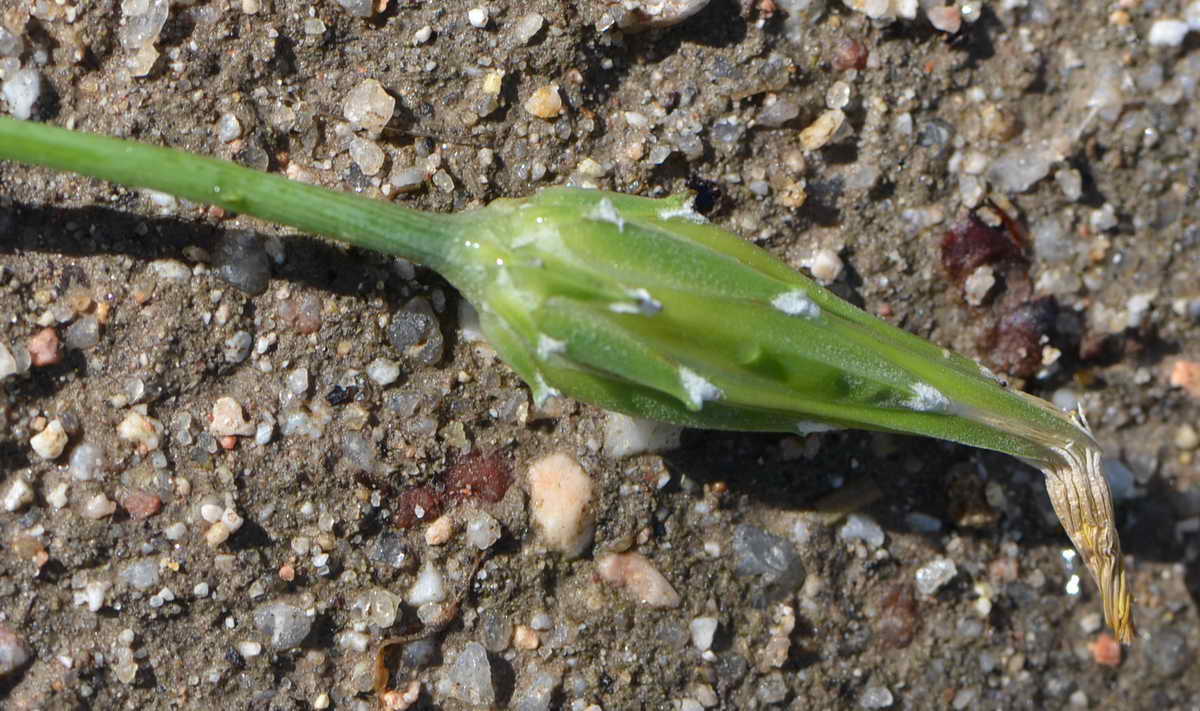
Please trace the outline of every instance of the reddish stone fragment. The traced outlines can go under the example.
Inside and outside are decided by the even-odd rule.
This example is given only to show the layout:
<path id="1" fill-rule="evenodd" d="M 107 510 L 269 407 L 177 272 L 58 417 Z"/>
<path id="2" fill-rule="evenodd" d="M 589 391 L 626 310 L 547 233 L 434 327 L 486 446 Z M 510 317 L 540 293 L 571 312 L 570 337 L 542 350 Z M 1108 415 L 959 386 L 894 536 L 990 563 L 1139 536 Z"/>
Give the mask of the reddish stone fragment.
<path id="1" fill-rule="evenodd" d="M 917 606 L 911 585 L 902 583 L 895 586 L 885 595 L 881 603 L 877 631 L 880 639 L 887 646 L 898 649 L 905 648 L 912 642 L 918 623 Z"/>
<path id="2" fill-rule="evenodd" d="M 869 50 L 865 44 L 857 39 L 846 38 L 839 41 L 835 48 L 832 57 L 832 67 L 838 71 L 847 71 L 851 69 L 861 70 L 865 68 L 869 55 Z"/>
<path id="3" fill-rule="evenodd" d="M 279 303 L 277 307 L 276 314 L 283 324 L 292 327 L 298 334 L 309 334 L 317 332 L 321 326 L 321 320 L 322 304 L 320 298 L 311 294 L 295 295 Z"/>
<path id="4" fill-rule="evenodd" d="M 161 500 L 159 496 L 143 490 L 136 490 L 126 495 L 121 503 L 123 508 L 127 511 L 131 519 L 138 521 L 144 520 L 158 513 L 161 509 Z"/>
<path id="5" fill-rule="evenodd" d="M 493 452 L 485 454 L 474 451 L 454 464 L 447 473 L 445 482 L 448 489 L 453 495 L 464 498 L 475 498 L 494 503 L 502 500 L 513 480 L 511 465 L 503 455 Z"/>
<path id="6" fill-rule="evenodd" d="M 47 327 L 31 338 L 27 345 L 27 349 L 30 355 L 32 366 L 39 367 L 58 364 L 62 359 L 62 346 L 55 328 Z"/>
<path id="7" fill-rule="evenodd" d="M 1053 296 L 1043 298 L 1023 303 L 1003 316 L 982 344 L 989 360 L 998 371 L 1024 378 L 1034 375 L 1042 367 L 1044 338 L 1048 338 L 1053 332 L 1058 314 L 1057 301 Z"/>
<path id="8" fill-rule="evenodd" d="M 419 523 L 431 521 L 441 515 L 444 507 L 443 494 L 430 486 L 426 485 L 411 488 L 401 491 L 396 497 L 394 503 L 393 525 L 399 528 L 408 528 Z"/>
<path id="9" fill-rule="evenodd" d="M 1013 260 L 1024 262 L 1023 246 L 1009 221 L 1005 219 L 1002 225 L 996 228 L 990 227 L 974 214 L 969 213 L 946 232 L 941 245 L 941 261 L 951 278 L 960 283 L 980 266 Z"/>
<path id="10" fill-rule="evenodd" d="M 1121 664 L 1122 652 L 1120 644 L 1109 633 L 1104 632 L 1088 645 L 1095 663 L 1104 666 L 1115 668 Z"/>
<path id="11" fill-rule="evenodd" d="M 1183 388 L 1191 397 L 1200 398 L 1200 362 L 1184 360 L 1178 360 L 1172 367 L 1170 378 L 1170 384 L 1174 387 Z"/>

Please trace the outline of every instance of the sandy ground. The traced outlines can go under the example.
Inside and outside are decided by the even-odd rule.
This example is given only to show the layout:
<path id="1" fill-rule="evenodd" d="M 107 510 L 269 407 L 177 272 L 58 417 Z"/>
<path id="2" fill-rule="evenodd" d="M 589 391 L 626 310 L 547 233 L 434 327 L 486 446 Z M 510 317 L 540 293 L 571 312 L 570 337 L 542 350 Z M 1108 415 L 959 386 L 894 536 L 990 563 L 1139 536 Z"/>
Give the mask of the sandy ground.
<path id="1" fill-rule="evenodd" d="M 839 3 L 742 5 L 716 0 L 679 26 L 632 35 L 608 28 L 602 4 L 493 1 L 482 29 L 471 25 L 471 4 L 402 2 L 363 20 L 333 2 L 207 0 L 173 7 L 150 56 L 123 45 L 121 3 L 5 3 L 2 22 L 23 42 L 4 68 L 35 67 L 44 84 L 33 117 L 85 130 L 183 148 L 373 196 L 394 196 L 420 208 L 449 212 L 567 182 L 653 196 L 697 187 L 712 203 L 709 216 L 892 322 L 990 364 L 1059 404 L 1082 402 L 1110 456 L 1140 633 L 1134 646 L 1118 651 L 1099 623 L 1099 598 L 1053 517 L 1039 474 L 1008 458 L 925 440 L 850 432 L 795 437 L 686 431 L 677 450 L 616 460 L 604 452 L 605 413 L 570 401 L 537 411 L 519 379 L 460 329 L 458 296 L 434 272 L 192 205 L 69 175 L 0 164 L 0 342 L 18 351 L 47 326 L 62 340 L 88 344 L 0 382 L 0 621 L 0 692 L 6 708 L 369 708 L 374 645 L 419 619 L 404 598 L 426 565 L 455 593 L 475 558 L 461 524 L 487 511 L 503 531 L 446 631 L 407 653 L 418 668 L 396 676 L 423 682 L 417 708 L 469 708 L 469 692 L 439 684 L 475 641 L 484 645 L 496 708 L 1076 708 L 1195 709 L 1200 702 L 1195 599 L 1197 589 L 1196 393 L 1190 393 L 1198 300 L 1197 35 L 1152 45 L 1153 23 L 1188 12 L 1177 2 L 1072 3 L 1037 0 L 962 5 L 962 29 L 941 32 L 925 17 L 874 20 Z M 578 561 L 547 551 L 531 526 L 522 481 L 529 464 L 554 451 L 574 457 L 597 485 L 595 542 Z M 449 498 L 450 540 L 430 546 L 425 522 L 398 530 L 393 521 L 413 486 L 437 488 L 477 451 L 510 468 L 518 481 L 500 502 Z M 610 549 L 640 551 L 682 597 L 672 610 L 641 606 L 596 578 L 596 556 Z M 213 261 L 239 228 L 260 234 L 273 274 L 266 292 L 252 295 L 223 281 Z M 1020 225 L 1004 249 L 956 268 L 942 246 L 974 207 L 984 225 L 1003 211 Z M 228 395 L 242 406 L 255 433 L 305 403 L 312 432 L 216 440 L 206 434 L 214 402 Z M 432 306 L 445 350 L 398 352 L 387 333 L 415 297 Z M 396 100 L 393 118 L 379 136 L 345 122 L 347 96 L 373 78 Z M 747 569 L 734 539 L 770 531 L 789 549 L 787 586 Z M 70 444 L 54 462 L 39 458 L 30 441 L 52 419 L 64 424 Z M 117 428 L 136 411 L 162 424 L 159 442 L 120 440 Z M 931 595 L 917 590 L 917 571 L 953 560 L 955 575 Z M 83 443 L 95 445 L 101 467 L 85 482 L 66 466 Z M 717 634 L 705 655 L 690 640 L 694 618 L 716 618 Z M 210 534 L 208 519 L 230 510 L 243 520 L 227 541 Z M 366 370 L 379 357 L 401 364 L 398 381 L 380 386 Z M 560 112 L 525 103 L 551 85 L 564 102 Z M 846 540 L 844 512 L 857 510 L 865 539 Z M 845 122 L 828 136 L 810 126 L 835 109 Z M 97 343 L 71 327 L 89 317 L 100 327 Z"/>

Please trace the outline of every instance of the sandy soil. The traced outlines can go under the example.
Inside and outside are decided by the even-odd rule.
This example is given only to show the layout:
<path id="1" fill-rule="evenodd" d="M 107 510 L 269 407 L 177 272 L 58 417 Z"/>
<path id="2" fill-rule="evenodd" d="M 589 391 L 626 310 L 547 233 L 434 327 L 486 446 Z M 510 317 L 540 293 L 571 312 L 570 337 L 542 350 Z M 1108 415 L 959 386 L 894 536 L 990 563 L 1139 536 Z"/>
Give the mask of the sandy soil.
<path id="1" fill-rule="evenodd" d="M 456 588 L 474 560 L 460 526 L 444 545 L 428 545 L 425 524 L 394 530 L 391 520 L 405 489 L 439 482 L 472 452 L 495 453 L 520 479 L 530 463 L 553 451 L 574 456 L 598 485 L 596 543 L 582 559 L 568 562 L 539 544 L 519 484 L 499 503 L 449 503 L 460 522 L 484 507 L 504 529 L 455 620 L 422 651 L 420 708 L 469 708 L 437 684 L 471 640 L 485 644 L 498 708 L 539 708 L 526 686 L 542 672 L 551 680 L 550 708 L 896 708 L 1197 708 L 1197 589 L 1196 396 L 1171 384 L 1197 358 L 1198 165 L 1193 100 L 1200 56 L 1196 32 L 1174 47 L 1148 43 L 1154 21 L 1183 14 L 1178 2 L 1073 3 L 1035 0 L 964 6 L 969 21 L 951 35 L 924 18 L 875 21 L 838 3 L 744 6 L 717 0 L 677 27 L 634 35 L 602 30 L 602 4 L 493 1 L 484 29 L 470 25 L 471 4 L 402 2 L 363 20 L 334 3 L 204 1 L 171 7 L 149 74 L 131 77 L 117 2 L 5 3 L 4 20 L 45 82 L 33 116 L 60 125 L 174 146 L 383 198 L 411 167 L 427 181 L 396 199 L 436 212 L 463 209 L 564 181 L 653 196 L 696 187 L 714 201 L 708 216 L 800 268 L 841 269 L 831 287 L 875 314 L 1010 373 L 1042 397 L 1084 404 L 1112 460 L 1139 627 L 1138 642 L 1117 657 L 1099 622 L 1099 599 L 1052 515 L 1039 474 L 1005 457 L 923 440 L 848 432 L 799 437 L 686 432 L 678 450 L 617 460 L 604 454 L 605 413 L 570 401 L 539 413 L 518 378 L 459 330 L 458 296 L 433 272 L 255 222 L 70 175 L 0 164 L 0 342 L 17 349 L 49 325 L 61 339 L 80 318 L 99 317 L 99 343 L 0 382 L 0 493 L 13 509 L 0 512 L 0 620 L 33 658 L 0 679 L 5 708 L 367 708 L 375 643 L 418 619 L 407 604 L 393 617 L 362 602 L 382 589 L 403 596 L 428 562 Z M 318 432 L 221 443 L 203 434 L 217 398 L 235 397 L 254 425 L 283 417 L 290 373 L 310 374 L 302 399 L 331 418 Z M 1026 232 L 1020 249 L 954 275 L 943 260 L 945 235 L 973 208 L 1011 215 Z M 642 607 L 596 579 L 596 553 L 631 546 L 649 558 L 683 597 L 675 610 Z M 734 529 L 775 532 L 795 549 L 805 582 L 782 591 L 736 564 Z M 257 231 L 274 258 L 269 289 L 253 296 L 222 281 L 211 260 L 235 228 Z M 432 303 L 446 347 L 440 360 L 396 351 L 387 327 L 415 296 Z M 395 115 L 380 137 L 352 131 L 343 118 L 346 96 L 370 78 L 396 98 Z M 299 643 L 274 639 L 255 620 L 274 602 L 303 611 L 309 631 Z M 118 425 L 139 405 L 165 429 L 153 451 L 117 438 Z M 65 422 L 71 444 L 56 462 L 35 455 L 30 438 L 54 418 Z M 94 480 L 78 481 L 66 465 L 81 442 L 98 445 L 105 465 Z M 841 537 L 844 510 L 855 510 L 883 528 L 883 545 Z M 207 542 L 205 514 L 231 508 L 246 521 L 226 542 Z M 917 592 L 915 572 L 946 557 L 957 573 L 932 596 Z M 554 84 L 566 106 L 552 119 L 531 116 L 525 100 Z M 369 176 L 350 153 L 357 136 L 383 149 L 385 165 Z M 719 630 L 707 656 L 688 637 L 694 617 L 717 617 Z M 845 112 L 844 127 L 822 139 L 804 131 L 831 105 Z M 507 636 L 545 612 L 537 650 L 517 649 Z M 379 357 L 402 364 L 399 381 L 380 387 L 365 371 Z M 528 41 L 517 28 L 534 11 L 545 23 Z M 504 71 L 500 94 L 488 100 L 482 88 L 494 71 Z M 255 345 L 242 361 L 229 355 L 244 331 Z M 94 519 L 83 514 L 111 499 L 117 511 Z M 241 130 L 220 136 L 227 113 Z"/>

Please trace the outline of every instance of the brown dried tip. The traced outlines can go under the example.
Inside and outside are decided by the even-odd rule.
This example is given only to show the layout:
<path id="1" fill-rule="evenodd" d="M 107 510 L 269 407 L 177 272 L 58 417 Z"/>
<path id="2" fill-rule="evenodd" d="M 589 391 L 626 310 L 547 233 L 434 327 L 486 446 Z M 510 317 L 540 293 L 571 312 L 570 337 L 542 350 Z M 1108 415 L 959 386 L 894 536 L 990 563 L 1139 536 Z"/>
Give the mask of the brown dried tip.
<path id="1" fill-rule="evenodd" d="M 1061 456 L 1061 463 L 1043 466 L 1048 492 L 1055 511 L 1068 535 L 1079 552 L 1100 589 L 1106 621 L 1121 643 L 1132 643 L 1135 632 L 1132 616 L 1133 601 L 1128 586 L 1108 483 L 1104 475 L 1098 446 L 1079 446 L 1074 442 L 1056 450 Z M 1090 430 L 1081 412 L 1072 413 L 1072 419 L 1090 436 Z"/>

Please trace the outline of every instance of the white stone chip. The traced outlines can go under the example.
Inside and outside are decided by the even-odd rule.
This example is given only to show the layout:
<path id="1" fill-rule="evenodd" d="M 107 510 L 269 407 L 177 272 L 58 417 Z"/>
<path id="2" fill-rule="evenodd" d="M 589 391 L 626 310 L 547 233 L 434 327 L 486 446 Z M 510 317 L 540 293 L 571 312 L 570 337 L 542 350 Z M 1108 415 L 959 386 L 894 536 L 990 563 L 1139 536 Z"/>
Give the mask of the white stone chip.
<path id="1" fill-rule="evenodd" d="M 65 431 L 60 420 L 56 418 L 48 423 L 42 431 L 31 438 L 30 444 L 36 454 L 44 460 L 53 460 L 58 458 L 63 452 L 68 441 L 68 436 Z"/>
<path id="2" fill-rule="evenodd" d="M 605 422 L 604 452 L 610 457 L 618 459 L 648 452 L 659 452 L 672 450 L 679 447 L 683 427 L 648 419 L 634 417 L 614 412 L 607 412 Z"/>
<path id="3" fill-rule="evenodd" d="M 716 630 L 718 626 L 718 620 L 714 617 L 696 617 L 691 621 L 690 626 L 691 639 L 693 644 L 698 651 L 703 652 L 708 651 L 711 647 Z"/>
<path id="4" fill-rule="evenodd" d="M 551 550 L 559 552 L 570 558 L 579 557 L 590 544 L 594 533 L 593 486 L 591 479 L 575 459 L 565 454 L 556 453 L 538 460 L 531 465 L 527 473 L 527 484 L 530 497 L 530 512 L 540 539 Z"/>
<path id="5" fill-rule="evenodd" d="M 816 279 L 823 284 L 827 285 L 835 281 L 840 275 L 844 265 L 841 259 L 833 249 L 820 249 L 802 265 L 807 267 Z"/>
<path id="6" fill-rule="evenodd" d="M 469 23 L 474 27 L 481 29 L 486 27 L 489 21 L 489 13 L 488 8 L 480 6 L 469 9 L 467 14 Z"/>
<path id="7" fill-rule="evenodd" d="M 117 504 L 109 499 L 102 493 L 98 493 L 89 498 L 84 504 L 80 513 L 82 516 L 91 520 L 98 520 L 111 515 L 116 511 Z"/>
<path id="8" fill-rule="evenodd" d="M 440 570 L 431 562 L 426 562 L 421 569 L 415 582 L 406 593 L 405 599 L 408 604 L 415 607 L 419 607 L 426 604 L 442 602 L 446 597 L 447 593 L 444 578 Z"/>
<path id="9" fill-rule="evenodd" d="M 1151 26 L 1147 39 L 1148 43 L 1153 46 L 1175 47 L 1181 45 L 1190 28 L 1188 23 L 1178 19 L 1170 18 L 1156 20 Z"/>
<path id="10" fill-rule="evenodd" d="M 158 448 L 163 427 L 160 422 L 137 411 L 137 410 L 130 411 L 117 427 L 117 434 L 119 438 L 142 446 L 151 451 Z"/>
<path id="11" fill-rule="evenodd" d="M 12 483 L 3 498 L 3 505 L 5 510 L 9 512 L 14 512 L 33 502 L 34 496 L 34 491 L 27 481 L 17 477 Z"/>
<path id="12" fill-rule="evenodd" d="M 916 586 L 923 595 L 932 595 L 957 575 L 957 568 L 953 560 L 946 558 L 938 558 L 919 568 L 915 573 Z"/>
<path id="13" fill-rule="evenodd" d="M 396 361 L 385 358 L 377 358 L 368 365 L 366 371 L 369 378 L 380 386 L 387 386 L 395 382 L 400 377 L 400 369 L 399 365 Z"/>
<path id="14" fill-rule="evenodd" d="M 230 397 L 221 397 L 216 400 L 213 406 L 211 415 L 210 432 L 217 437 L 223 437 L 233 435 L 248 437 L 255 435 L 255 426 L 246 421 L 240 403 Z"/>
<path id="15" fill-rule="evenodd" d="M 16 71 L 4 81 L 1 91 L 8 106 L 10 114 L 15 118 L 22 120 L 31 119 L 33 106 L 41 95 L 41 77 L 37 70 L 32 68 L 25 68 Z"/>
<path id="16" fill-rule="evenodd" d="M 362 81 L 348 95 L 343 105 L 343 116 L 354 125 L 372 132 L 378 132 L 391 120 L 395 106 L 395 100 L 377 80 L 368 78 Z"/>

